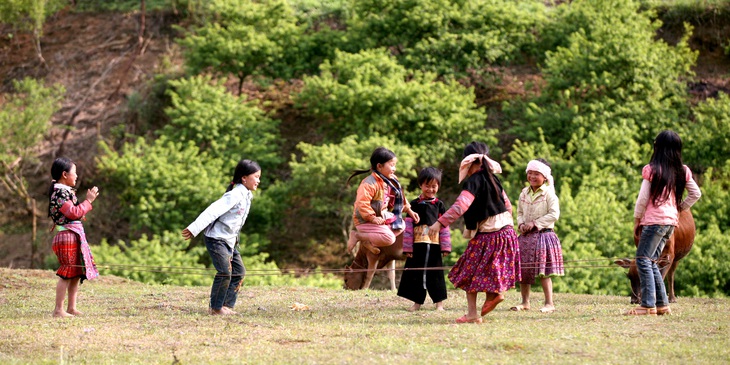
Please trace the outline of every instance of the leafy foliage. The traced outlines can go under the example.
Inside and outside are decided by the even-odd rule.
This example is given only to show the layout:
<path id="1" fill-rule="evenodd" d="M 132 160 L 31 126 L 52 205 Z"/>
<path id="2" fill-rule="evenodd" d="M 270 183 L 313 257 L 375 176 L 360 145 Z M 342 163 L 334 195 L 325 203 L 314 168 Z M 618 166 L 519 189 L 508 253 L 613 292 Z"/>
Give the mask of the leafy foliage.
<path id="1" fill-rule="evenodd" d="M 339 53 L 333 62 L 325 62 L 321 67 L 321 76 L 305 77 L 303 90 L 295 98 L 312 116 L 329 122 L 322 125 L 322 130 L 330 141 L 339 136 L 354 134 L 363 137 L 375 134 L 391 136 L 418 151 L 419 161 L 425 165 L 437 165 L 442 161 L 449 161 L 461 152 L 464 142 L 475 139 L 492 143 L 491 133 L 487 133 L 484 128 L 486 117 L 483 110 L 475 105 L 473 90 L 464 88 L 460 84 L 439 82 L 434 74 L 409 71 L 400 65 L 383 50 L 371 50 L 355 54 Z M 443 148 L 434 149 L 423 141 L 440 141 Z"/>
<path id="2" fill-rule="evenodd" d="M 175 142 L 164 136 L 150 144 L 140 137 L 134 144 L 127 144 L 119 153 L 111 150 L 105 143 L 101 145 L 103 153 L 97 162 L 100 174 L 109 180 L 107 184 L 110 190 L 115 191 L 126 205 L 124 211 L 134 229 L 161 235 L 165 231 L 179 231 L 197 217 L 201 210 L 219 197 L 225 190 L 227 173 L 224 173 L 224 162 L 199 151 L 192 141 L 184 142 Z"/>
<path id="3" fill-rule="evenodd" d="M 211 84 L 210 77 L 197 76 L 189 78 L 171 81 L 172 90 L 168 90 L 172 105 L 165 110 L 170 119 L 170 123 L 161 129 L 159 133 L 175 141 L 191 141 L 203 151 L 208 152 L 212 157 L 227 161 L 237 161 L 243 158 L 255 159 L 266 171 L 275 168 L 283 160 L 278 156 L 276 142 L 279 138 L 277 126 L 278 122 L 267 117 L 264 112 L 252 103 L 248 103 L 227 92 L 223 86 Z"/>

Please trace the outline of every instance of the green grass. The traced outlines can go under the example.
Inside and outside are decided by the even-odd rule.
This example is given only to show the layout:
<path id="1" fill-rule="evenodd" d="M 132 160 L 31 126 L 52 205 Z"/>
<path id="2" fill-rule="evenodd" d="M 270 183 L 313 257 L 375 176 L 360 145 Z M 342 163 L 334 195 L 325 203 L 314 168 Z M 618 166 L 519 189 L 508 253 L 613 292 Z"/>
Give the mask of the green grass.
<path id="1" fill-rule="evenodd" d="M 111 276 L 83 284 L 79 296 L 79 310 L 86 312 L 84 317 L 58 319 L 51 317 L 56 279 L 52 271 L 0 269 L 0 364 L 83 363 L 158 364 L 241 363 L 263 364 L 316 363 L 335 364 L 383 361 L 393 364 L 453 363 L 542 364 L 599 364 L 650 363 L 669 364 L 728 363 L 730 359 L 728 340 L 730 336 L 730 299 L 682 298 L 673 307 L 675 315 L 659 317 L 625 317 L 619 313 L 629 308 L 628 297 L 556 294 L 558 312 L 543 315 L 535 311 L 512 313 L 506 309 L 519 301 L 519 292 L 510 291 L 504 303 L 486 317 L 483 325 L 457 325 L 452 322 L 465 311 L 465 300 L 462 292 L 450 291 L 445 312 L 435 312 L 431 304 L 415 314 L 404 311 L 409 304 L 390 291 L 349 291 L 334 289 L 276 287 L 243 287 L 236 309 L 240 314 L 216 318 L 206 314 L 209 288 L 146 285 Z M 311 310 L 297 312 L 289 308 L 295 302 L 306 304 Z M 535 293 L 535 299 L 541 299 L 541 293 Z"/>

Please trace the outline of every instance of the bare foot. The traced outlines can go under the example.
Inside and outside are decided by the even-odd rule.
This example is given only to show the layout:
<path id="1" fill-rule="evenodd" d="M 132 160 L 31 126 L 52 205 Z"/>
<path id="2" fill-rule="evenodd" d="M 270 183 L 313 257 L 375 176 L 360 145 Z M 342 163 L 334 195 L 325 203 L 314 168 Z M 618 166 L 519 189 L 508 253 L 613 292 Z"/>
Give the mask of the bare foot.
<path id="1" fill-rule="evenodd" d="M 75 316 L 79 316 L 83 315 L 83 312 L 79 311 L 76 309 L 68 309 L 67 312 Z"/>
<path id="2" fill-rule="evenodd" d="M 348 253 L 352 252 L 352 251 L 357 243 L 358 239 L 357 238 L 357 232 L 355 231 L 351 231 L 349 237 L 347 244 L 347 251 Z"/>
<path id="3" fill-rule="evenodd" d="M 228 314 L 223 309 L 217 310 L 210 308 L 209 310 L 209 314 L 212 315 L 224 315 Z"/>
<path id="4" fill-rule="evenodd" d="M 439 302 L 435 304 L 437 312 L 438 311 L 445 311 L 445 310 L 443 306 L 443 302 Z"/>
<path id="5" fill-rule="evenodd" d="M 237 312 L 233 310 L 233 308 L 225 306 L 224 306 L 220 309 L 226 313 L 224 314 L 229 314 L 233 315 L 238 313 Z"/>
<path id="6" fill-rule="evenodd" d="M 73 317 L 74 315 L 62 310 L 58 311 L 54 310 L 53 315 L 53 317 L 60 318 Z"/>
<path id="7" fill-rule="evenodd" d="M 412 312 L 414 312 L 420 310 L 421 305 L 417 303 L 414 303 L 412 306 L 407 309 L 407 311 Z"/>

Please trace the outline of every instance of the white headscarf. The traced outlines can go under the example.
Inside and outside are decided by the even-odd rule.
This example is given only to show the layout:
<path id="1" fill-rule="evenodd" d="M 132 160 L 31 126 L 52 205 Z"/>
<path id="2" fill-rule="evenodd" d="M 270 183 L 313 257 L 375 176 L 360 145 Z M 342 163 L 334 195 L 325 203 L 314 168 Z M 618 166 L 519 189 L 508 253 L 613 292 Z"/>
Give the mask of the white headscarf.
<path id="1" fill-rule="evenodd" d="M 554 181 L 553 177 L 551 173 L 551 168 L 544 163 L 537 160 L 531 160 L 527 165 L 526 171 L 536 171 L 542 174 L 546 178 L 547 182 L 547 188 L 554 190 Z"/>
<path id="2" fill-rule="evenodd" d="M 491 159 L 485 154 L 472 154 L 467 156 L 461 161 L 459 171 L 459 184 L 468 176 L 468 172 L 471 166 L 475 161 L 480 160 L 478 161 L 486 160 L 488 165 L 490 169 L 493 173 L 501 173 L 502 171 L 501 165 L 497 162 Z"/>

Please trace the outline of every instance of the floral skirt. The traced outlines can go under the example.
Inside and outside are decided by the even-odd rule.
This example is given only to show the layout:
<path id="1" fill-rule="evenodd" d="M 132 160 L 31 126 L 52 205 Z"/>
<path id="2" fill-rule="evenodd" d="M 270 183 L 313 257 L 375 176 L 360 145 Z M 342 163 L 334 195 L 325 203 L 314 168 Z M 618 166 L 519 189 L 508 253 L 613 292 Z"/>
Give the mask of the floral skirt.
<path id="1" fill-rule="evenodd" d="M 84 268 L 84 264 L 80 247 L 81 245 L 79 237 L 77 234 L 69 230 L 60 232 L 53 238 L 52 248 L 58 259 L 60 266 L 56 273 L 56 275 L 64 279 L 70 279 L 78 277 L 86 279 Z"/>
<path id="2" fill-rule="evenodd" d="M 479 233 L 468 242 L 467 248 L 449 272 L 448 277 L 455 287 L 470 292 L 504 292 L 513 287 L 515 282 L 520 281 L 520 252 L 515 232 L 511 226 L 507 226 L 496 232 Z"/>
<path id="3" fill-rule="evenodd" d="M 552 230 L 541 232 L 533 232 L 521 235 L 518 239 L 521 258 L 521 273 L 522 279 L 520 282 L 524 284 L 531 284 L 544 277 L 564 276 L 564 268 L 561 245 L 557 236 Z"/>

